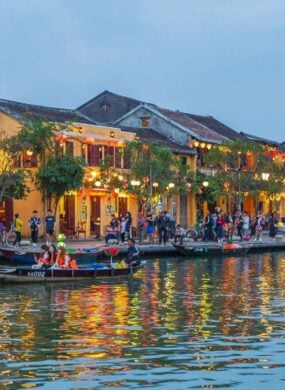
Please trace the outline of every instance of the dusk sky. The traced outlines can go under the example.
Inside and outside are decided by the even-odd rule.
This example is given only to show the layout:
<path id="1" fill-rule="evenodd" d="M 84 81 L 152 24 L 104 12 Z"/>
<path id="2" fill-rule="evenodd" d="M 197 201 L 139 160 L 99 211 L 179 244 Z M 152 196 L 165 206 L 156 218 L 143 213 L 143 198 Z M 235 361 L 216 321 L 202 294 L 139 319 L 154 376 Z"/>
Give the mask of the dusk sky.
<path id="1" fill-rule="evenodd" d="M 0 29 L 1 51 L 0 98 L 54 107 L 75 108 L 106 89 L 111 91 L 165 107 L 195 114 L 211 115 L 238 131 L 242 131 L 279 141 L 285 141 L 285 128 L 283 120 L 285 85 L 285 0 L 0 0 Z"/>

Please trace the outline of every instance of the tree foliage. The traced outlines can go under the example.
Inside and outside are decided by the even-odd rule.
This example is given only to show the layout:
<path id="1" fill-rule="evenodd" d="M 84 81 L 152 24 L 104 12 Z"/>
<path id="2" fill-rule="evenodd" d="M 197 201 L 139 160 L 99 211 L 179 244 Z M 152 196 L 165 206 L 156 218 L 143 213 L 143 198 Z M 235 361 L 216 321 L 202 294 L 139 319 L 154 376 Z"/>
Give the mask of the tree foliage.
<path id="1" fill-rule="evenodd" d="M 25 181 L 27 174 L 24 169 L 18 168 L 15 165 L 15 158 L 20 152 L 20 146 L 16 137 L 6 137 L 2 136 L 0 140 L 0 201 L 10 198 L 20 199 L 24 198 L 28 191 Z"/>
<path id="2" fill-rule="evenodd" d="M 236 209 L 240 209 L 241 203 L 245 196 L 251 195 L 257 208 L 259 195 L 263 192 L 270 194 L 279 192 L 284 178 L 284 164 L 280 165 L 273 163 L 272 159 L 265 156 L 264 151 L 264 146 L 255 142 L 237 140 L 233 142 L 226 142 L 216 147 L 209 151 L 206 157 L 206 163 L 213 164 L 217 167 L 218 171 L 215 177 L 225 195 L 234 202 Z M 269 177 L 265 181 L 262 174 L 268 173 Z"/>
<path id="3" fill-rule="evenodd" d="M 185 184 L 185 179 L 188 167 L 183 165 L 178 157 L 175 156 L 171 150 L 157 143 L 151 142 L 133 141 L 128 143 L 124 151 L 125 158 L 129 159 L 130 165 L 130 170 L 126 178 L 125 186 L 128 191 L 137 195 L 140 203 L 148 203 L 153 206 L 159 199 L 161 195 L 166 195 L 170 193 L 176 193 L 186 189 Z M 171 182 L 175 186 L 168 186 Z M 135 182 L 140 183 L 139 185 L 134 185 Z"/>
<path id="4" fill-rule="evenodd" d="M 61 154 L 56 156 L 48 156 L 45 165 L 41 165 L 36 175 L 36 181 L 38 188 L 46 199 L 53 200 L 54 210 L 56 210 L 60 199 L 66 192 L 79 189 L 82 185 L 84 174 L 84 168 L 85 164 L 82 158 Z"/>

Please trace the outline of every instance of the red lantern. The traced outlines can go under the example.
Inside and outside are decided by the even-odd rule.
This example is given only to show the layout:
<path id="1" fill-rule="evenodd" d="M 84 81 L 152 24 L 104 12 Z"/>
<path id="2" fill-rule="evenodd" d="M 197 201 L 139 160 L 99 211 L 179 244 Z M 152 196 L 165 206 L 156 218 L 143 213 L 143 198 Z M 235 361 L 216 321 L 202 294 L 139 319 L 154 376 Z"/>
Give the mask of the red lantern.
<path id="1" fill-rule="evenodd" d="M 149 146 L 145 144 L 143 146 L 143 151 L 148 151 L 149 150 Z"/>

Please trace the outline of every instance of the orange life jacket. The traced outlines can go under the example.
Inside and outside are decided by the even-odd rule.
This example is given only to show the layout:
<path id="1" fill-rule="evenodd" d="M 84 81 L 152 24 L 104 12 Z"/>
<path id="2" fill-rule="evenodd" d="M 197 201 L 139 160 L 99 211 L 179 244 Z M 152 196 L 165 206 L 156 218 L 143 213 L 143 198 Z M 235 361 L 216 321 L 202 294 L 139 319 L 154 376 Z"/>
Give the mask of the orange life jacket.
<path id="1" fill-rule="evenodd" d="M 77 269 L 78 267 L 75 259 L 71 259 L 69 263 L 68 268 L 73 269 Z"/>
<path id="2" fill-rule="evenodd" d="M 63 256 L 59 254 L 58 254 L 56 259 L 56 263 L 57 263 L 59 267 L 64 267 L 65 265 L 65 260 L 64 256 Z"/>

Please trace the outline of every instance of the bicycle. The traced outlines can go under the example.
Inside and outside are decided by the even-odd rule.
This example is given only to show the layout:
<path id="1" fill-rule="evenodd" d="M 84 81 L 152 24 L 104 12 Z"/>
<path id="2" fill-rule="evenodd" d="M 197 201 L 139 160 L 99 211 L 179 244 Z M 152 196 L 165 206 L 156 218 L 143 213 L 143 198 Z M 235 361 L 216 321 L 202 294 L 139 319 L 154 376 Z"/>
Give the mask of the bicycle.
<path id="1" fill-rule="evenodd" d="M 1 245 L 7 245 L 8 247 L 12 247 L 14 242 L 16 238 L 16 234 L 14 230 L 14 224 L 12 223 L 11 222 L 9 231 L 6 231 L 6 229 L 3 229 L 0 235 L 0 239 Z"/>
<path id="2" fill-rule="evenodd" d="M 187 238 L 193 239 L 193 241 L 202 240 L 205 236 L 205 227 L 202 225 L 204 224 L 198 223 L 200 224 L 196 224 L 195 228 L 188 229 L 185 234 Z"/>

